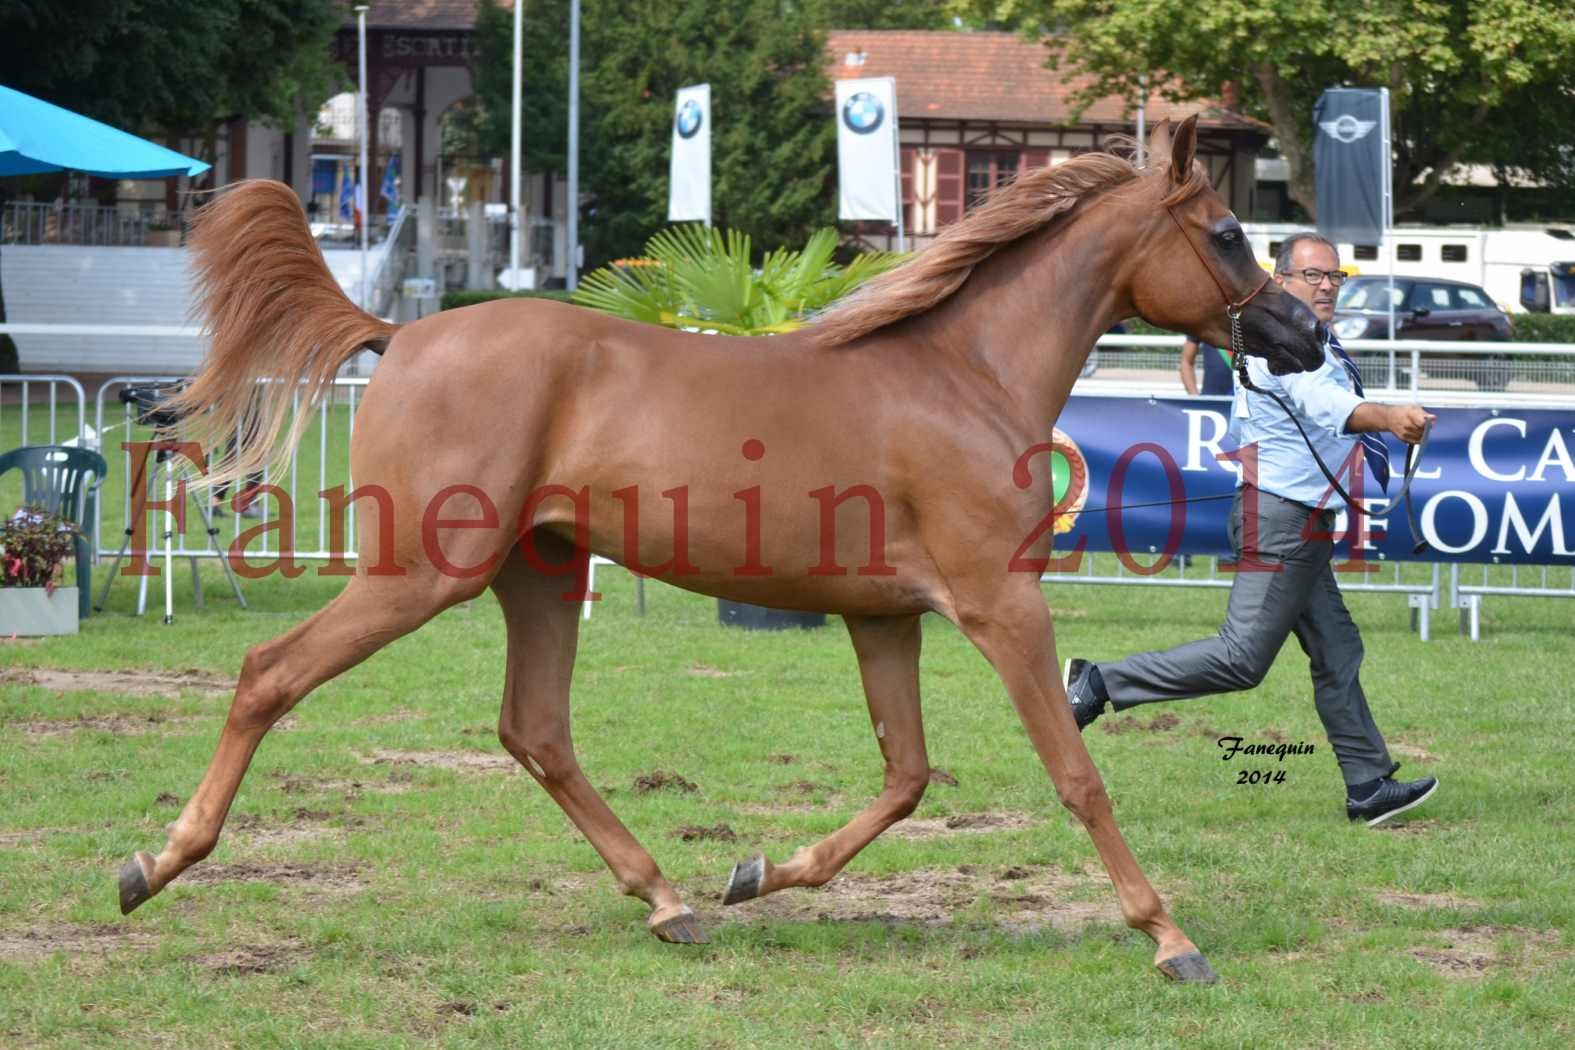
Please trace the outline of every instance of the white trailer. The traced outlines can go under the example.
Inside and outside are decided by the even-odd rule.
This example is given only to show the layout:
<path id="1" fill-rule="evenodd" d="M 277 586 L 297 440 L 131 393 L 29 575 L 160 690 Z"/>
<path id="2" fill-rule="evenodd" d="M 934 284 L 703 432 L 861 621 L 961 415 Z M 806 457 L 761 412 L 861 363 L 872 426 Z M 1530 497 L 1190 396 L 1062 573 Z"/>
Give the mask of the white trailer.
<path id="1" fill-rule="evenodd" d="M 1463 281 L 1480 286 L 1506 311 L 1536 310 L 1575 315 L 1575 229 L 1556 226 L 1525 226 L 1488 229 L 1477 227 L 1400 227 L 1393 230 L 1387 245 L 1339 244 L 1342 265 L 1366 275 L 1388 274 L 1390 247 L 1395 251 L 1394 272 L 1397 277 L 1437 277 Z M 1244 224 L 1244 229 L 1259 259 L 1271 261 L 1285 237 L 1306 228 L 1290 224 Z"/>

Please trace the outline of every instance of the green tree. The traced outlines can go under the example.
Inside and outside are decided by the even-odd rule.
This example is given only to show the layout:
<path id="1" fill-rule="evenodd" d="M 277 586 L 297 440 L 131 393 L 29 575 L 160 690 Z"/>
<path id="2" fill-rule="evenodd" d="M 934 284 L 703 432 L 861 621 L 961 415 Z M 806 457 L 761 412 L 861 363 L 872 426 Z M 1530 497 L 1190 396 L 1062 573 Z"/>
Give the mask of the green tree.
<path id="1" fill-rule="evenodd" d="M 708 81 L 712 86 L 713 222 L 746 234 L 763 247 L 805 241 L 814 229 L 835 221 L 828 184 L 834 170 L 835 130 L 829 118 L 830 85 L 824 70 L 824 35 L 811 11 L 790 0 L 718 0 L 702 5 L 676 0 L 650 0 L 639 5 L 584 0 L 582 11 L 581 152 L 582 191 L 588 199 L 581 233 L 589 266 L 634 253 L 665 223 L 673 95 L 683 85 Z M 528 0 L 524 15 L 528 40 L 523 95 L 525 118 L 525 166 L 560 171 L 565 139 L 566 60 L 567 30 L 564 0 Z M 478 19 L 478 95 L 483 148 L 506 157 L 510 82 L 511 16 L 483 12 Z"/>
<path id="2" fill-rule="evenodd" d="M 309 106 L 333 93 L 343 78 L 328 52 L 332 35 L 346 15 L 338 0 L 206 0 L 200 7 L 181 0 L 74 0 L 69 4 L 14 0 L 0 0 L 0 68 L 6 85 L 128 131 L 175 144 L 192 137 L 202 143 L 194 151 L 211 163 L 215 158 L 218 125 L 237 117 L 289 122 L 299 98 Z M 36 176 L 27 181 L 0 178 L 0 204 L 19 187 L 58 186 L 58 177 Z M 15 360 L 15 347 L 9 336 L 0 336 L 0 368 Z M 0 293 L 0 322 L 6 317 Z"/>
<path id="3" fill-rule="evenodd" d="M 305 97 L 310 106 L 333 92 L 341 77 L 328 52 L 332 34 L 346 17 L 338 0 L 206 0 L 199 8 L 183 0 L 77 0 L 69 5 L 0 0 L 0 65 L 8 85 L 131 132 L 164 139 L 199 138 L 211 162 L 217 124 L 238 117 L 286 122 L 292 119 L 296 97 Z"/>
<path id="4" fill-rule="evenodd" d="M 1432 196 L 1455 164 L 1482 163 L 1544 181 L 1568 183 L 1575 163 L 1569 150 L 1546 145 L 1575 141 L 1575 24 L 1567 0 L 1218 0 L 1202 4 L 1160 0 L 958 0 L 972 16 L 1004 22 L 1046 39 L 1051 66 L 1090 77 L 1080 101 L 1113 93 L 1136 99 L 1145 75 L 1154 94 L 1176 100 L 1218 98 L 1225 83 L 1236 85 L 1242 110 L 1271 124 L 1290 169 L 1289 194 L 1311 214 L 1315 214 L 1311 109 L 1319 93 L 1328 86 L 1389 87 L 1394 116 L 1396 213 L 1412 209 Z"/>
<path id="5" fill-rule="evenodd" d="M 946 0 L 817 0 L 820 10 L 815 14 L 820 24 L 829 29 L 912 30 L 934 30 L 950 28 L 953 24 L 952 4 Z"/>

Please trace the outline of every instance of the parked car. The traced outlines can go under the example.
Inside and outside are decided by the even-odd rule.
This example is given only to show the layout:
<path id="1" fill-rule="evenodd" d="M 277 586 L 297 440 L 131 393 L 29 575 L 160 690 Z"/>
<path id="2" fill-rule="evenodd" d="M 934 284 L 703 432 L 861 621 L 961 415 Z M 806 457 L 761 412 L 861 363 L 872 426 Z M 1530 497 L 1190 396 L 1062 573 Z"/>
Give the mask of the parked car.
<path id="1" fill-rule="evenodd" d="M 1453 280 L 1397 277 L 1392 284 L 1396 338 L 1474 341 L 1509 341 L 1513 339 L 1511 318 L 1478 286 Z M 1342 340 L 1388 338 L 1389 329 L 1389 278 L 1385 276 L 1360 276 L 1346 280 L 1337 298 L 1333 331 Z M 1469 356 L 1423 353 L 1424 373 L 1432 377 L 1468 378 L 1485 390 L 1504 390 L 1513 372 L 1509 355 Z"/>

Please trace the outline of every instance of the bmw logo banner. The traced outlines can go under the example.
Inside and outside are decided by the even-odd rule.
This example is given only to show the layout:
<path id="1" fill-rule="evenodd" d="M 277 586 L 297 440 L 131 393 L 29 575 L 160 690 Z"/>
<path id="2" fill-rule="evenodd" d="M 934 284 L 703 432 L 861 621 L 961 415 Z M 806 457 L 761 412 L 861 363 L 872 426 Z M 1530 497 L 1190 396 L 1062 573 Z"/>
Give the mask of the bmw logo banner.
<path id="1" fill-rule="evenodd" d="M 679 89 L 676 95 L 671 146 L 668 220 L 673 221 L 699 221 L 709 224 L 711 220 L 711 113 L 709 84 L 698 84 Z"/>
<path id="2" fill-rule="evenodd" d="M 838 81 L 834 87 L 838 136 L 839 218 L 845 220 L 878 220 L 896 223 L 899 209 L 897 117 L 895 79 L 886 77 Z"/>
<path id="3" fill-rule="evenodd" d="M 1392 224 L 1386 205 L 1390 172 L 1390 155 L 1387 90 L 1380 89 L 1331 88 L 1323 92 L 1314 108 L 1317 223 L 1319 232 L 1336 243 L 1376 245 L 1383 242 L 1385 228 Z"/>

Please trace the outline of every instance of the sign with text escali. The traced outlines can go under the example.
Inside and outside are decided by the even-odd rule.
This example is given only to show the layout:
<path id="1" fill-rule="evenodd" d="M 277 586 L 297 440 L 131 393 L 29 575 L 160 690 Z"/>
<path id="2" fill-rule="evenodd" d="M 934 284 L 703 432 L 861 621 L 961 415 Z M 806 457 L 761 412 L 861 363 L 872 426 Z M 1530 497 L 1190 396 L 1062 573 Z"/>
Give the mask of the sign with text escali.
<path id="1" fill-rule="evenodd" d="M 475 56 L 474 34 L 467 30 L 443 30 L 425 31 L 403 30 L 368 30 L 368 57 L 372 63 L 384 66 L 422 67 L 426 66 L 449 67 L 468 66 Z M 334 39 L 334 54 L 338 60 L 352 64 L 357 61 L 358 43 L 355 30 L 340 30 Z"/>

